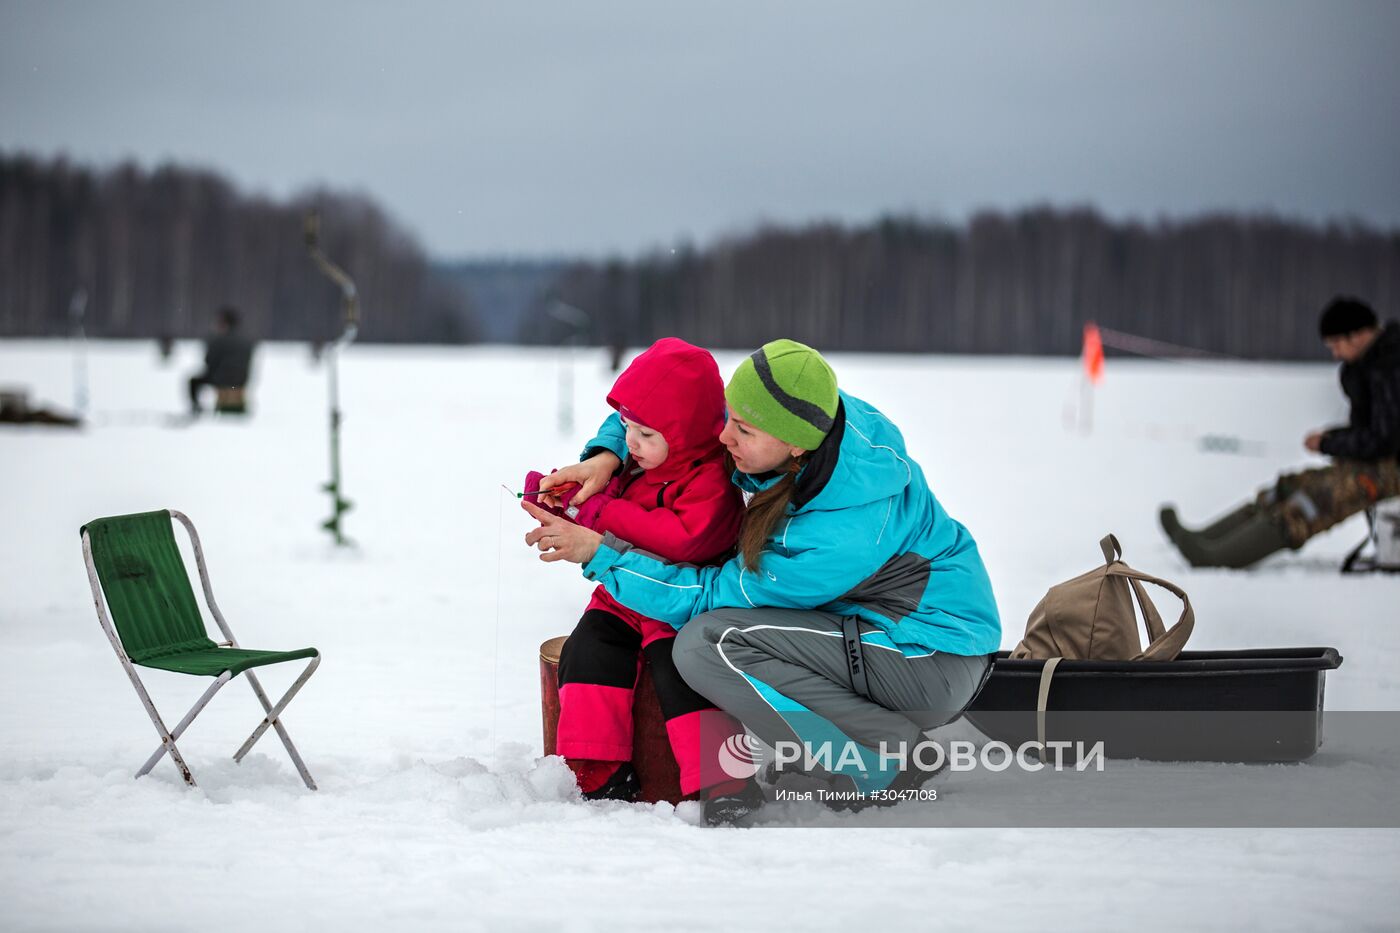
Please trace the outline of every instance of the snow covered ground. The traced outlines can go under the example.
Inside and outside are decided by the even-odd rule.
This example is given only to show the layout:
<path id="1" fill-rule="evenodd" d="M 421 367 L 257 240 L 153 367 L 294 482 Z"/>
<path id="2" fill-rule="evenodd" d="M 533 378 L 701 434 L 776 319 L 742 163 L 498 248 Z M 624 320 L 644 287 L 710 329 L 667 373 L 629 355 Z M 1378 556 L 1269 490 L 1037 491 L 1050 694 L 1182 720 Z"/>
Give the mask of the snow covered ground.
<path id="1" fill-rule="evenodd" d="M 529 524 L 500 487 L 518 488 L 526 469 L 567 463 L 605 410 L 602 353 L 577 358 L 575 430 L 558 431 L 558 354 L 514 349 L 351 348 L 343 362 L 345 491 L 356 504 L 345 525 L 358 547 L 338 551 L 318 526 L 328 514 L 324 375 L 298 346 L 261 348 L 250 420 L 165 427 L 159 414 L 176 411 L 199 348 L 183 344 L 171 366 L 159 367 L 152 344 L 94 344 L 88 350 L 94 424 L 84 431 L 3 427 L 0 438 L 0 926 L 10 929 L 210 928 L 693 929 L 741 926 L 1045 929 L 1311 929 L 1395 928 L 1399 830 L 898 829 L 869 814 L 831 818 L 823 828 L 703 829 L 696 806 L 584 804 L 573 795 L 567 769 L 541 754 L 536 646 L 568 631 L 590 588 L 571 567 L 540 565 L 519 541 Z M 1159 501 L 1176 500 L 1188 521 L 1205 520 L 1243 498 L 1280 468 L 1309 462 L 1299 443 L 1306 430 L 1345 415 L 1331 365 L 1186 366 L 1111 360 L 1088 437 L 1065 429 L 1078 386 L 1071 361 L 834 356 L 840 382 L 899 423 L 941 500 L 977 537 L 995 583 L 1009 648 L 1046 587 L 1096 565 L 1100 536 L 1115 531 L 1130 563 L 1182 583 L 1198 609 L 1193 648 L 1334 644 L 1347 660 L 1327 681 L 1328 709 L 1400 710 L 1400 578 L 1341 579 L 1334 568 L 1364 532 L 1360 518 L 1250 573 L 1190 570 L 1169 548 L 1154 523 Z M 77 528 L 92 517 L 164 507 L 184 510 L 201 530 L 219 603 L 242 643 L 257 648 L 320 647 L 326 661 L 284 718 L 322 789 L 307 792 L 270 734 L 240 767 L 228 757 L 262 714 L 242 683 L 227 687 L 179 743 L 201 786 L 187 791 L 167 761 L 140 782 L 131 778 L 156 737 L 96 621 L 81 560 Z M 0 342 L 0 384 L 24 383 L 49 404 L 71 405 L 73 348 L 64 342 Z M 143 669 L 157 704 L 173 720 L 195 699 L 205 682 Z M 1247 455 L 1201 452 L 1203 435 L 1243 438 Z M 276 696 L 296 672 L 268 667 L 263 680 Z M 719 356 L 727 376 L 740 355 Z"/>

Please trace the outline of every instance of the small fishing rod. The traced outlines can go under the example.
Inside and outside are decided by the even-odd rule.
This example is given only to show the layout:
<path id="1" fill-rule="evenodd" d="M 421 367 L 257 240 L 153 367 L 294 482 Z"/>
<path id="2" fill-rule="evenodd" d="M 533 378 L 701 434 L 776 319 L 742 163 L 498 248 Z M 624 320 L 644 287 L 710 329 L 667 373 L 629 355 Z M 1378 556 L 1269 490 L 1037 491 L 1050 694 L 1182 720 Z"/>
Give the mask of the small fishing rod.
<path id="1" fill-rule="evenodd" d="M 543 489 L 530 491 L 516 492 L 512 490 L 503 483 L 502 488 L 514 497 L 518 499 L 528 496 L 549 495 L 559 495 L 572 490 L 580 489 L 580 484 L 571 482 L 549 489 Z"/>

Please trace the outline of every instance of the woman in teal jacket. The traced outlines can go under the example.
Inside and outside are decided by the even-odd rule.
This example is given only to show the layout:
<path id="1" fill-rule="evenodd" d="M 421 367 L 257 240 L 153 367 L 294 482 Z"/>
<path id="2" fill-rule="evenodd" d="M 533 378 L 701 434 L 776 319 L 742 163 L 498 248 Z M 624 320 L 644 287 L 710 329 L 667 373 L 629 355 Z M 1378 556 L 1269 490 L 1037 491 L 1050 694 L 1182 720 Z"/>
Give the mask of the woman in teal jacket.
<path id="1" fill-rule="evenodd" d="M 897 428 L 873 406 L 838 390 L 833 372 L 817 352 L 792 340 L 768 343 L 741 364 L 725 390 L 730 416 L 721 438 L 735 464 L 734 481 L 750 497 L 737 556 L 716 567 L 668 563 L 611 535 L 599 535 L 526 504 L 542 525 L 525 536 L 545 560 L 572 560 L 623 604 L 680 629 L 673 656 L 692 688 L 735 716 L 783 760 L 832 777 L 833 798 L 898 800 L 927 778 L 927 757 L 913 753 L 925 730 L 951 720 L 972 700 L 1001 641 L 1000 622 L 988 577 L 972 536 L 937 502 Z M 603 486 L 626 454 L 622 427 L 613 415 L 586 449 L 584 461 L 548 476 L 547 488 L 570 480 L 584 485 L 573 502 Z M 706 805 L 711 822 L 734 819 L 763 802 L 753 783 Z M 737 778 L 755 770 L 751 749 L 738 747 L 725 767 Z"/>

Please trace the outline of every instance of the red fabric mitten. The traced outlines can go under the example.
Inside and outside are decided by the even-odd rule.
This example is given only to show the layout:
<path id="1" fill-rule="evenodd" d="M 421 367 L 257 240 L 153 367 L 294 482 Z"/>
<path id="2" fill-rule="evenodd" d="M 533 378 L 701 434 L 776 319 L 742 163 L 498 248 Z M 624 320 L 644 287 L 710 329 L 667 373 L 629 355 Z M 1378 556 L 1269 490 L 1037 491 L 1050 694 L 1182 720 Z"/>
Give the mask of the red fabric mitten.
<path id="1" fill-rule="evenodd" d="M 530 501 L 542 509 L 560 517 L 573 519 L 566 512 L 565 508 L 553 506 L 545 501 L 537 495 L 540 490 L 540 483 L 545 475 L 537 471 L 530 471 L 526 476 L 523 489 L 525 501 Z M 567 497 L 577 490 L 577 485 L 570 484 L 559 490 L 551 490 L 559 493 L 561 500 L 567 502 Z M 550 473 L 558 471 L 552 469 Z"/>
<path id="2" fill-rule="evenodd" d="M 614 477 L 603 489 L 593 495 L 580 506 L 571 506 L 569 503 L 577 489 L 570 490 L 560 498 L 565 505 L 565 514 L 579 524 L 594 530 L 604 508 L 617 497 L 621 487 L 621 477 Z"/>

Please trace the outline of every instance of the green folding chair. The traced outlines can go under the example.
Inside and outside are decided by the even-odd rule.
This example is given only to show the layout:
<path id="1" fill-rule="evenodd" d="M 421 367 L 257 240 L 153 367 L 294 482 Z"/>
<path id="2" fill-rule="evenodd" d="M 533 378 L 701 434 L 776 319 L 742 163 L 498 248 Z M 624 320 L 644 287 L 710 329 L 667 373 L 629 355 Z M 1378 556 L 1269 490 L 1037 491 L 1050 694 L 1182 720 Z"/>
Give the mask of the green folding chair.
<path id="1" fill-rule="evenodd" d="M 317 788 L 280 718 L 285 708 L 318 667 L 321 658 L 316 648 L 277 652 L 240 648 L 214 599 L 199 537 L 191 521 L 181 511 L 158 511 L 95 519 L 81 528 L 84 557 L 99 621 L 161 738 L 161 744 L 136 774 L 138 778 L 146 774 L 168 753 L 189 787 L 196 784 L 175 742 L 223 685 L 243 672 L 267 715 L 233 756 L 239 763 L 270 726 L 276 731 L 308 789 Z M 216 679 L 173 730 L 168 731 L 135 669 L 139 666 Z M 207 606 L 226 640 L 216 643 L 208 637 L 172 528 L 172 518 L 184 526 L 191 540 Z M 311 657 L 311 661 L 278 703 L 271 705 L 252 668 Z"/>

